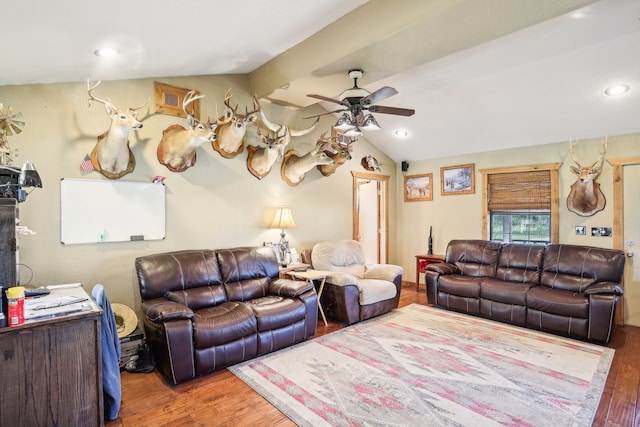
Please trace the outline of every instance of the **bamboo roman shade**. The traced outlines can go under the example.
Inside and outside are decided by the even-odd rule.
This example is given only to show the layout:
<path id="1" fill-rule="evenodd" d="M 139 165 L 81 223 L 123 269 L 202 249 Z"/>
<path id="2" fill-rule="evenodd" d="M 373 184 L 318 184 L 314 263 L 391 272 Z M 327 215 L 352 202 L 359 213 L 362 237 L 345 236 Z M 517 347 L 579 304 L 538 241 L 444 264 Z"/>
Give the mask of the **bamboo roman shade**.
<path id="1" fill-rule="evenodd" d="M 549 170 L 537 170 L 533 171 L 488 174 L 488 205 L 489 211 L 536 209 L 551 209 L 551 178 Z"/>

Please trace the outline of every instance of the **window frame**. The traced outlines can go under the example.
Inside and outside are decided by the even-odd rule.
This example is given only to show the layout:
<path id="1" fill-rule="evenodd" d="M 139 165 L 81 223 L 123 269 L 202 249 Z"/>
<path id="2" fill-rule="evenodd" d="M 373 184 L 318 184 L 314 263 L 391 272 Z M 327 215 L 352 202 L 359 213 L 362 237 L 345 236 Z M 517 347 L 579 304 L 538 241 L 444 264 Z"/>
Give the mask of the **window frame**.
<path id="1" fill-rule="evenodd" d="M 548 170 L 550 175 L 551 190 L 551 206 L 550 210 L 551 226 L 551 243 L 559 243 L 559 199 L 558 176 L 558 171 L 562 163 L 545 164 L 509 167 L 484 169 L 480 169 L 482 176 L 482 237 L 485 241 L 489 239 L 489 230 L 490 212 L 488 206 L 488 187 L 489 175 L 496 174 L 501 174 L 527 172 L 544 170 Z"/>

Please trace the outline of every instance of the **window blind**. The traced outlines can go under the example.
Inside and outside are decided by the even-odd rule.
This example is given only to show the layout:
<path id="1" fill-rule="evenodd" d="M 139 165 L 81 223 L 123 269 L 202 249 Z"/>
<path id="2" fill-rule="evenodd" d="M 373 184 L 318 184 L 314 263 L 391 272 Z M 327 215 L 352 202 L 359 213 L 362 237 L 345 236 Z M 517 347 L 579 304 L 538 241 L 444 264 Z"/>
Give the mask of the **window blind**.
<path id="1" fill-rule="evenodd" d="M 536 209 L 551 209 L 551 178 L 549 170 L 538 170 L 534 171 L 488 174 L 488 207 L 490 211 L 509 210 Z"/>

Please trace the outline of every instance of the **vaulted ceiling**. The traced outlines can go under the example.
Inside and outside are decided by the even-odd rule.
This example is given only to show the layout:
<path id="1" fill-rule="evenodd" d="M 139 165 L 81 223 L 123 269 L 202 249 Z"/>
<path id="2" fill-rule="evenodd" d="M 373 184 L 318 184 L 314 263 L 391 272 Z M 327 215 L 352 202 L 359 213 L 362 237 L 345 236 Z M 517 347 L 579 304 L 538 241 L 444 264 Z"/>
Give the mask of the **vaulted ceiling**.
<path id="1" fill-rule="evenodd" d="M 259 96 L 284 105 L 304 107 L 312 111 L 333 110 L 336 105 L 306 97 L 311 92 L 334 98 L 353 84 L 346 72 L 355 67 L 366 71 L 358 85 L 372 91 L 386 85 L 396 88 L 399 93 L 380 104 L 417 110 L 411 118 L 379 114 L 375 115 L 383 129 L 362 135 L 397 162 L 424 159 L 640 131 L 640 1 L 634 0 L 342 0 L 303 1 L 295 0 L 177 1 L 115 2 L 24 0 L 3 5 L 3 47 L 0 62 L 0 103 L 3 85 L 82 81 L 88 77 L 107 80 L 195 75 L 248 74 L 253 89 Z M 614 82 L 630 85 L 628 94 L 618 97 L 604 97 L 603 90 Z M 120 54 L 114 58 L 98 58 L 93 51 L 106 46 L 117 48 Z M 401 127 L 409 134 L 400 140 L 393 132 Z"/>

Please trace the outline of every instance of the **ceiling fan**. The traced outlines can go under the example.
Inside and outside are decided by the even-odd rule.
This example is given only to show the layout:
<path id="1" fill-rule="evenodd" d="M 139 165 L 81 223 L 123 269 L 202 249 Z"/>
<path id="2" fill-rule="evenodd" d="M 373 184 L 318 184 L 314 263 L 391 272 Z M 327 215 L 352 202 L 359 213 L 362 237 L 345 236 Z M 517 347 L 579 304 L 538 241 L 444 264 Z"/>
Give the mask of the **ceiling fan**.
<path id="1" fill-rule="evenodd" d="M 346 136 L 356 136 L 360 135 L 362 130 L 377 130 L 381 128 L 371 113 L 379 113 L 406 116 L 412 116 L 416 110 L 401 108 L 376 105 L 377 103 L 386 99 L 398 93 L 396 89 L 388 86 L 385 86 L 371 93 L 366 89 L 358 87 L 357 82 L 362 76 L 364 72 L 360 69 L 353 69 L 348 72 L 349 77 L 354 80 L 354 86 L 344 91 L 340 94 L 339 99 L 336 99 L 316 94 L 308 94 L 307 96 L 324 101 L 340 104 L 343 108 L 331 111 L 304 117 L 305 118 L 311 118 L 343 111 L 344 113 L 333 128 L 344 131 Z"/>

